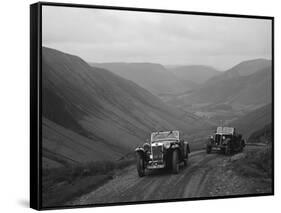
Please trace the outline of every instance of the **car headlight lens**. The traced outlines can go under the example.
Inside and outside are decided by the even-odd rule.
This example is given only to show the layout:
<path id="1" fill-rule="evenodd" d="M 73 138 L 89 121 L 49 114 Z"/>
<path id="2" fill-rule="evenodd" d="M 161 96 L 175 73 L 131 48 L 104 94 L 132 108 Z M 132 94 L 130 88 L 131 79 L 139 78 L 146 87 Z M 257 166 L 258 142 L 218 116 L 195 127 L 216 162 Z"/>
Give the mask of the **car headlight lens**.
<path id="1" fill-rule="evenodd" d="M 167 142 L 163 143 L 164 148 L 166 149 L 170 148 L 170 144 L 171 146 L 170 142 Z"/>
<path id="2" fill-rule="evenodd" d="M 147 143 L 146 142 L 143 146 L 143 147 L 145 151 L 146 152 L 150 150 L 150 145 Z"/>

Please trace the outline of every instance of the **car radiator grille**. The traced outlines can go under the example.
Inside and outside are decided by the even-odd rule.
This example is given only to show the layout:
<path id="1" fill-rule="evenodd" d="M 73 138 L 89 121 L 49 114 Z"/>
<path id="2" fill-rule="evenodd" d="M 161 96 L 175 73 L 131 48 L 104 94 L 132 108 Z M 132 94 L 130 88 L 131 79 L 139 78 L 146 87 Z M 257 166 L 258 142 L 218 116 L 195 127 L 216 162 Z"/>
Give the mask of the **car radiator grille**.
<path id="1" fill-rule="evenodd" d="M 160 146 L 152 146 L 152 152 L 153 160 L 163 160 L 163 147 L 162 145 Z"/>

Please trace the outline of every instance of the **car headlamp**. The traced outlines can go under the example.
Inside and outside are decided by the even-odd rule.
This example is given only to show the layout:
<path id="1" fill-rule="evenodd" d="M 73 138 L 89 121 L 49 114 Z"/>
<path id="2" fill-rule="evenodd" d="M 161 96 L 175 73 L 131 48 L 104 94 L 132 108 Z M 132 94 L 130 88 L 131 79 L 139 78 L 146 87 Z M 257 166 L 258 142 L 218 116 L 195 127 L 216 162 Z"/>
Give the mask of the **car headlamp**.
<path id="1" fill-rule="evenodd" d="M 143 145 L 144 151 L 148 152 L 146 151 L 149 151 L 150 147 L 151 146 L 147 143 L 146 143 Z"/>
<path id="2" fill-rule="evenodd" d="M 164 142 L 163 145 L 165 149 L 171 148 L 169 147 L 171 146 L 170 142 Z"/>

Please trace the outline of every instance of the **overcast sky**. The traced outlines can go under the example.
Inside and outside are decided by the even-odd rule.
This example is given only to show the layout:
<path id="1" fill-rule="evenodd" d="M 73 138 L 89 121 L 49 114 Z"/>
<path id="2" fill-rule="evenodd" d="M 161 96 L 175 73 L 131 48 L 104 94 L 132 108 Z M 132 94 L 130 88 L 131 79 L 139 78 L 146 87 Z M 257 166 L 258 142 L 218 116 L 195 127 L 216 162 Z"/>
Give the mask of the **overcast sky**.
<path id="1" fill-rule="evenodd" d="M 196 64 L 209 65 L 222 70 L 227 69 L 244 60 L 259 58 L 266 58 L 271 59 L 271 24 L 270 20 L 237 18 L 191 15 L 186 15 L 109 10 L 78 8 L 65 7 L 43 6 L 43 25 L 42 30 L 43 42 L 43 46 L 54 48 L 65 52 L 79 56 L 89 62 L 149 62 L 160 63 L 164 65 L 173 65 Z"/>

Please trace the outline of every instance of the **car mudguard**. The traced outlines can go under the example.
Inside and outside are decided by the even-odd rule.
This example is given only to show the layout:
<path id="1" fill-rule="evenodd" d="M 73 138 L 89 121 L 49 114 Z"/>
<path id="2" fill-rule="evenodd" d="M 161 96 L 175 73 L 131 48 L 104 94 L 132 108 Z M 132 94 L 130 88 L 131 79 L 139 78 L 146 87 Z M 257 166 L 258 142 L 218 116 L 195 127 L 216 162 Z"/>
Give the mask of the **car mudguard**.
<path id="1" fill-rule="evenodd" d="M 189 143 L 187 141 L 187 153 L 190 153 L 191 152 L 190 149 Z"/>
<path id="2" fill-rule="evenodd" d="M 142 147 L 137 147 L 135 150 L 136 154 L 140 154 L 140 155 L 144 156 L 145 151 L 144 150 Z"/>

